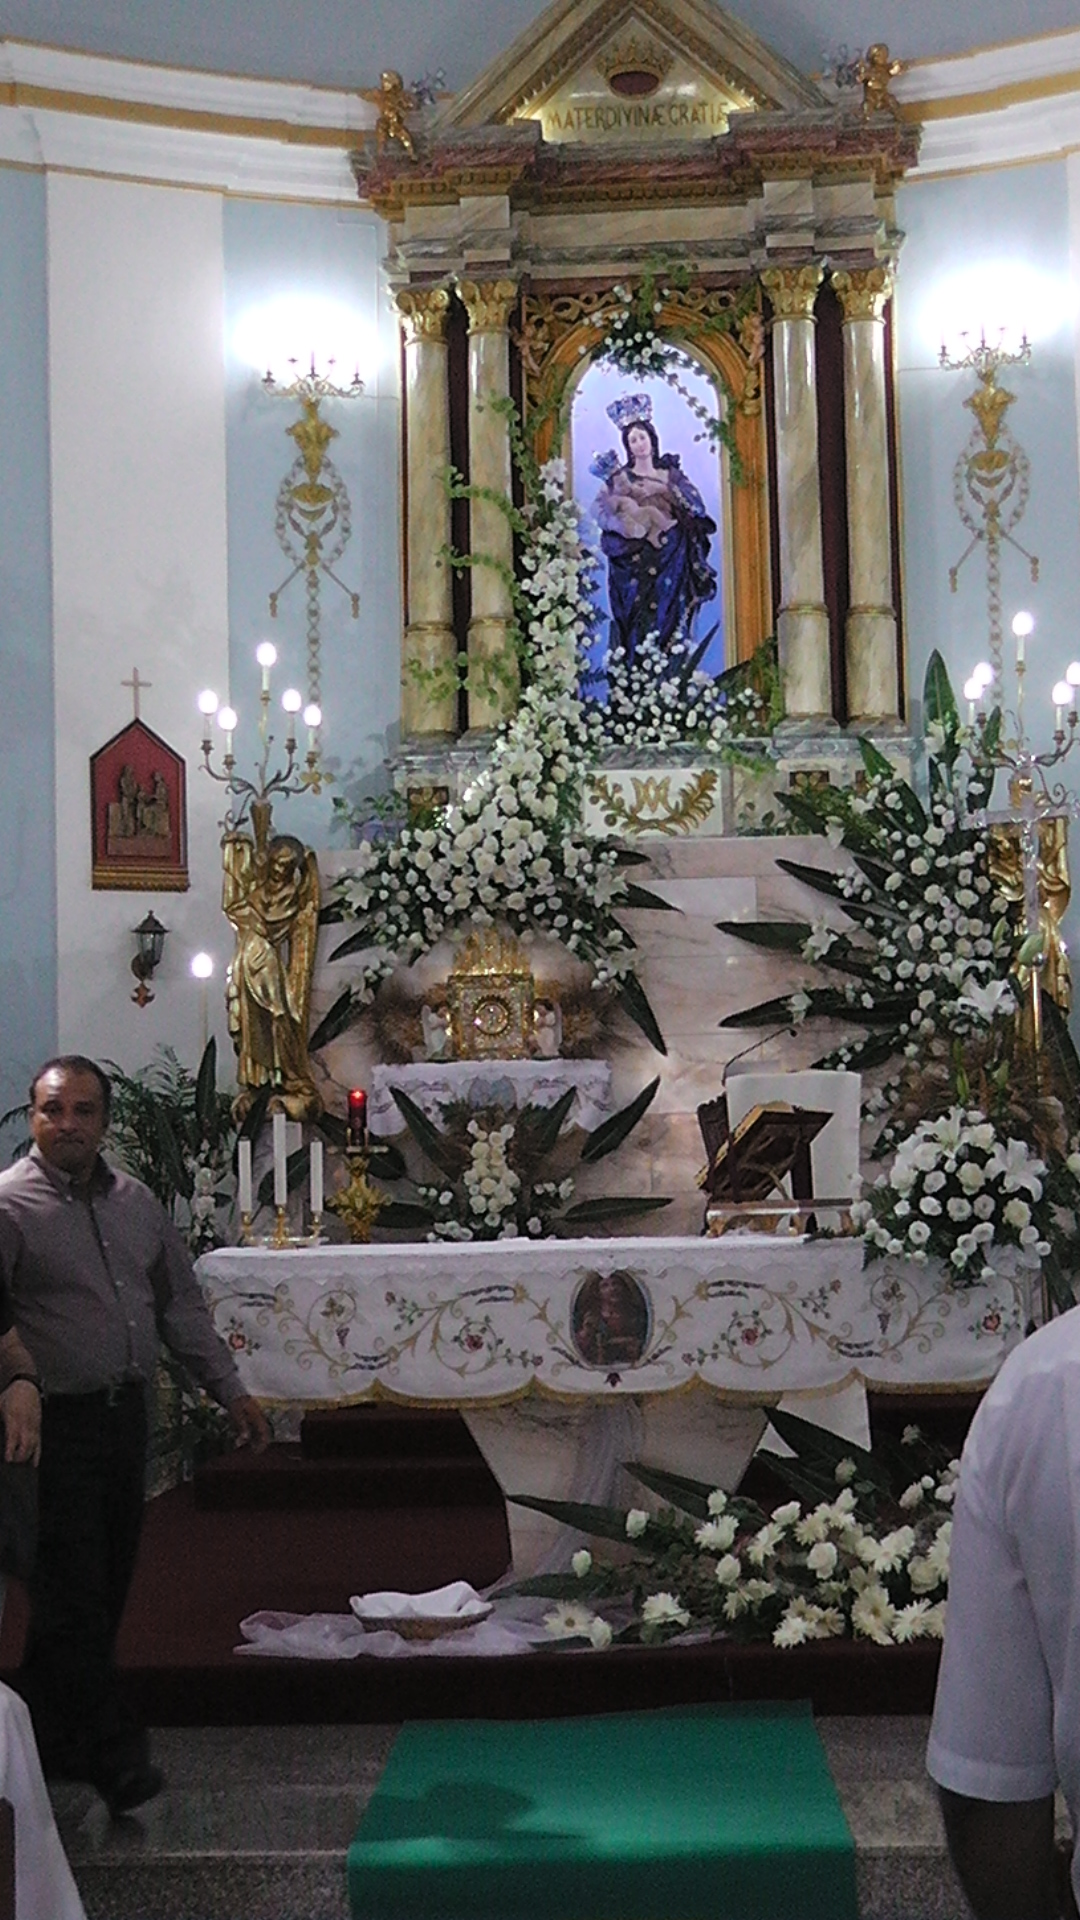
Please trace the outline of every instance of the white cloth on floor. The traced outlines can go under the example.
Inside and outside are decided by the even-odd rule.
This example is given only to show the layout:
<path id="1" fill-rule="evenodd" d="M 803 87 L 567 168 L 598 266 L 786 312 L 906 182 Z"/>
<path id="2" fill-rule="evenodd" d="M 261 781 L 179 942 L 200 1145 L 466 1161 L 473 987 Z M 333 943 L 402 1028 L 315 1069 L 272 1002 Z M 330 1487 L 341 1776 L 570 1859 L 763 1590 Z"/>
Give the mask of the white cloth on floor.
<path id="1" fill-rule="evenodd" d="M 14 1808 L 16 1897 L 15 1910 L 19 1920 L 86 1920 L 85 1912 L 59 1837 L 42 1773 L 28 1709 L 22 1699 L 5 1685 L 0 1684 L 0 1797 L 9 1800 Z"/>
<path id="2" fill-rule="evenodd" d="M 559 1648 L 567 1654 L 592 1651 L 587 1638 L 557 1639 L 548 1632 L 543 1621 L 556 1605 L 553 1599 L 515 1594 L 501 1595 L 497 1587 L 490 1590 L 494 1603 L 491 1615 L 474 1626 L 427 1641 L 406 1639 L 392 1631 L 366 1631 L 354 1616 L 339 1614 L 299 1614 L 271 1611 L 254 1613 L 239 1624 L 244 1643 L 233 1650 L 245 1654 L 314 1660 L 343 1660 L 372 1655 L 387 1658 L 506 1656 Z M 629 1623 L 632 1611 L 624 1604 L 605 1602 L 601 1610 L 616 1632 Z M 679 1644 L 690 1644 L 710 1637 L 698 1630 L 676 1637 Z"/>

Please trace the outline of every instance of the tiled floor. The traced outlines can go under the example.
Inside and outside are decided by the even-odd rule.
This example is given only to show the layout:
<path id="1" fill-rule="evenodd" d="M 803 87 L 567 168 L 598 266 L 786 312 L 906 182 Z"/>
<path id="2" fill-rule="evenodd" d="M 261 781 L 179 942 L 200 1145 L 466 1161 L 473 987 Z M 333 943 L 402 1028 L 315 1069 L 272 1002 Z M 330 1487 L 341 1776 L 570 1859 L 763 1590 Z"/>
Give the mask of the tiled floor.
<path id="1" fill-rule="evenodd" d="M 168 1774 L 168 1790 L 141 1814 L 110 1827 L 102 1805 L 88 1789 L 58 1788 L 55 1800 L 65 1842 L 91 1920 L 348 1920 L 344 1867 L 345 1851 L 393 1742 L 393 1727 L 168 1728 L 154 1735 L 154 1753 Z M 916 1718 L 824 1719 L 818 1725 L 855 1840 L 862 1920 L 965 1920 L 967 1910 L 947 1862 L 935 1796 L 923 1768 L 927 1722 Z"/>

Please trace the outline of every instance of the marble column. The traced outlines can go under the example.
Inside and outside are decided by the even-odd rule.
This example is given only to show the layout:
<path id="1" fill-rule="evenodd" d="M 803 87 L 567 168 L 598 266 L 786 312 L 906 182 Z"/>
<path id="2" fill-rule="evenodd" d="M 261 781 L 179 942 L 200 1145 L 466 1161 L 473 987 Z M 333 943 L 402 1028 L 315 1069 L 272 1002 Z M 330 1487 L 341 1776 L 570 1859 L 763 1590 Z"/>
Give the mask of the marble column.
<path id="1" fill-rule="evenodd" d="M 470 569 L 471 609 L 468 637 L 468 713 L 470 730 L 496 727 L 516 710 L 520 688 L 518 660 L 512 636 L 512 604 L 508 578 L 513 566 L 512 530 L 505 514 L 489 499 L 475 498 L 470 501 L 470 551 L 494 564 L 476 564 Z M 457 289 L 468 314 L 469 422 L 469 478 L 472 486 L 509 498 L 511 483 L 510 447 L 506 414 L 492 409 L 491 402 L 510 397 L 508 318 L 517 298 L 517 284 L 508 278 L 485 282 L 461 281 Z"/>
<path id="2" fill-rule="evenodd" d="M 772 346 L 774 380 L 781 591 L 777 630 L 786 732 L 811 734 L 833 730 L 828 614 L 824 602 L 820 490 L 819 486 L 814 303 L 824 270 L 818 264 L 799 267 L 766 269 L 760 279 L 773 307 Z"/>
<path id="3" fill-rule="evenodd" d="M 456 733 L 458 708 L 457 645 L 452 616 L 452 572 L 445 555 L 450 543 L 450 503 L 444 479 L 450 460 L 447 323 L 450 295 L 445 287 L 401 289 L 395 298 L 404 329 L 406 373 L 406 622 L 402 656 L 402 725 L 405 738 Z"/>
<path id="4" fill-rule="evenodd" d="M 892 601 L 892 559 L 886 400 L 884 310 L 892 290 L 892 269 L 886 263 L 864 270 L 836 270 L 831 278 L 843 313 L 845 442 L 846 448 L 850 602 L 845 635 L 847 698 L 850 727 L 857 731 L 897 729 L 900 725 L 896 616 Z"/>

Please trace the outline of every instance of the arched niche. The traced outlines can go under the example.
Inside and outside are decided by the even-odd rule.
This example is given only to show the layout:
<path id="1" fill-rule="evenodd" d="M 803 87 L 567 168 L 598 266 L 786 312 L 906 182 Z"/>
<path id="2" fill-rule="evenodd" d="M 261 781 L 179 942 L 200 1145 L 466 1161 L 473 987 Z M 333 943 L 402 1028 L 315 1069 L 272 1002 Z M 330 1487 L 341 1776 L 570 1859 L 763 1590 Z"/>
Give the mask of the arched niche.
<path id="1" fill-rule="evenodd" d="M 703 369 L 722 396 L 734 430 L 735 463 L 724 453 L 719 460 L 725 564 L 731 581 L 726 605 L 727 663 L 747 659 L 773 630 L 766 442 L 763 394 L 764 329 L 756 284 L 711 289 L 704 285 L 658 294 L 657 327 Z M 556 290 L 523 288 L 518 338 L 525 418 L 538 459 L 545 460 L 556 450 L 556 435 L 566 431 L 570 403 L 586 369 L 599 358 L 599 342 L 621 302 L 611 287 L 584 286 Z"/>

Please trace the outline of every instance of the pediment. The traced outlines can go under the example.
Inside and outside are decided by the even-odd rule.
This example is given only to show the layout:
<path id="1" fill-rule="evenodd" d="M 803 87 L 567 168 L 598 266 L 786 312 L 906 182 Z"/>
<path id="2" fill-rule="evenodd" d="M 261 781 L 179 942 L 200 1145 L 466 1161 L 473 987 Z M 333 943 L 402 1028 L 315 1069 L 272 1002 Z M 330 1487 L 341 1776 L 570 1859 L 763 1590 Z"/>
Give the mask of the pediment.
<path id="1" fill-rule="evenodd" d="M 439 116 L 438 131 L 448 133 L 532 120 L 540 123 L 545 141 L 595 144 L 712 138 L 726 131 L 730 114 L 767 110 L 793 112 L 820 109 L 828 104 L 820 90 L 741 22 L 710 0 L 558 0 L 463 92 Z"/>

